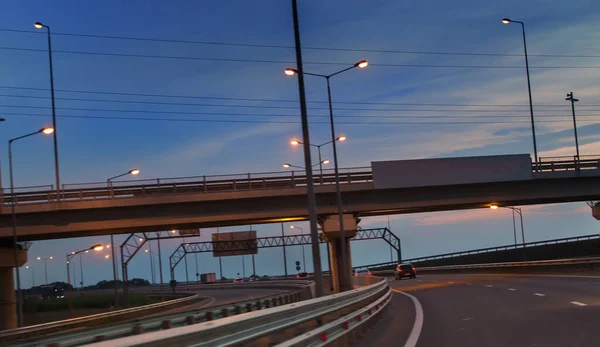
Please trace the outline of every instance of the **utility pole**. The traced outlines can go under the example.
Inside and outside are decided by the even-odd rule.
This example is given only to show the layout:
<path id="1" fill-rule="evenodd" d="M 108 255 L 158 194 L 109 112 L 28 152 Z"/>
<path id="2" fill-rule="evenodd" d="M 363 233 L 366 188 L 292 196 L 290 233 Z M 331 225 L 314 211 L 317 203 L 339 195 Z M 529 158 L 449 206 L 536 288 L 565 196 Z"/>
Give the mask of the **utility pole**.
<path id="1" fill-rule="evenodd" d="M 219 265 L 220 277 L 220 281 L 223 277 L 222 268 L 222 260 L 220 255 L 219 258 Z M 217 227 L 217 241 L 221 241 L 219 239 L 219 227 Z"/>
<path id="2" fill-rule="evenodd" d="M 572 110 L 573 123 L 576 148 L 576 156 L 577 160 L 576 167 L 580 167 L 578 166 L 580 158 L 578 139 L 577 128 L 575 110 L 574 103 L 579 101 L 579 99 L 574 98 L 574 93 L 572 92 L 567 94 L 567 98 L 564 100 L 570 101 Z"/>
<path id="3" fill-rule="evenodd" d="M 315 296 L 319 297 L 323 296 L 322 272 L 321 268 L 320 249 L 318 238 L 318 229 L 316 203 L 310 148 L 310 143 L 308 122 L 303 69 L 301 45 L 297 3 L 297 0 L 292 0 L 292 6 L 296 59 L 298 75 L 298 79 L 300 106 L 301 121 L 304 147 L 304 156 L 306 175 L 308 204 L 308 208 L 310 224 L 311 245 L 314 271 L 315 291 Z M 342 250 L 347 246 L 342 243 Z"/>

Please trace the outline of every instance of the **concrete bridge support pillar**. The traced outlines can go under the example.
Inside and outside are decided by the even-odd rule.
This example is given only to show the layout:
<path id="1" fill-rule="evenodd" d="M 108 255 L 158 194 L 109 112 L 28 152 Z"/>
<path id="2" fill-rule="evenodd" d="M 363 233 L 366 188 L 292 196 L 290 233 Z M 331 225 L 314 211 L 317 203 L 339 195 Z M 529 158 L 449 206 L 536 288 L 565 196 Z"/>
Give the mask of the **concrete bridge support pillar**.
<path id="1" fill-rule="evenodd" d="M 18 327 L 17 307 L 17 303 L 15 287 L 14 274 L 15 256 L 13 248 L 0 247 L 0 330 L 12 329 Z M 21 267 L 27 260 L 27 255 L 25 250 L 19 250 L 17 266 Z"/>
<path id="2" fill-rule="evenodd" d="M 345 243 L 342 243 L 340 239 L 341 234 L 339 224 L 339 215 L 333 215 L 323 216 L 321 219 L 321 224 L 323 235 L 329 242 L 331 263 L 330 262 L 331 275 L 333 279 L 333 287 L 334 293 L 351 289 L 344 286 L 344 278 L 348 279 L 345 283 L 351 283 L 352 269 L 350 239 L 354 237 L 357 228 L 358 220 L 354 215 L 350 214 L 343 215 L 344 220 L 345 238 Z M 345 247 L 347 256 L 347 267 L 343 270 L 341 263 L 341 255 L 342 247 Z"/>

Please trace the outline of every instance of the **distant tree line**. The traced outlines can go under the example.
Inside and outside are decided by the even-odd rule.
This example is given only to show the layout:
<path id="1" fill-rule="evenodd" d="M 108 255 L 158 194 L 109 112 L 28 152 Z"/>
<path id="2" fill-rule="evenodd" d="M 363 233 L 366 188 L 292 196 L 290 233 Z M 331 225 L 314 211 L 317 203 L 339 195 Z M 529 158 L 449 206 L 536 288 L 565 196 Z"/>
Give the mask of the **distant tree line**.
<path id="1" fill-rule="evenodd" d="M 66 292 L 69 288 L 72 290 L 89 290 L 106 289 L 110 289 L 114 288 L 115 284 L 114 280 L 103 280 L 94 285 L 87 286 L 83 288 L 74 288 L 73 285 L 70 285 L 65 282 L 53 282 L 48 285 L 55 286 L 61 288 Z M 147 280 L 140 278 L 134 278 L 127 281 L 128 286 L 148 286 L 151 284 Z M 37 286 L 24 290 L 24 294 L 33 294 L 41 291 L 41 288 L 46 285 Z M 118 288 L 123 288 L 123 281 L 117 279 L 116 283 Z"/>

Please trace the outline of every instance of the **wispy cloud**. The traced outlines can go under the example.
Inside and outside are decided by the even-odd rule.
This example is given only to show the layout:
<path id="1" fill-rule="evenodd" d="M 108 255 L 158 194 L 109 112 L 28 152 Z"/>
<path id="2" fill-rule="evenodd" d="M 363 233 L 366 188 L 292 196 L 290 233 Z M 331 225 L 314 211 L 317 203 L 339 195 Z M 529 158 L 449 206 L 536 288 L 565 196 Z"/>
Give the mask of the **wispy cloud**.
<path id="1" fill-rule="evenodd" d="M 545 157 L 568 156 L 574 156 L 576 152 L 575 149 L 575 145 L 569 146 L 563 146 L 556 148 L 552 150 L 541 152 L 539 153 L 540 157 Z M 596 142 L 585 144 L 579 146 L 580 151 L 580 155 L 598 155 L 600 152 L 600 141 Z"/>
<path id="2" fill-rule="evenodd" d="M 443 225 L 462 224 L 485 221 L 498 220 L 505 219 L 507 214 L 512 214 L 511 209 L 501 209 L 496 210 L 486 209 L 477 209 L 457 211 L 441 212 L 426 214 L 421 214 L 410 216 L 413 225 L 418 226 L 434 226 Z M 589 207 L 583 204 L 577 207 L 571 205 L 559 204 L 549 204 L 547 205 L 534 205 L 521 207 L 523 212 L 524 216 L 556 216 L 576 214 L 590 214 Z"/>

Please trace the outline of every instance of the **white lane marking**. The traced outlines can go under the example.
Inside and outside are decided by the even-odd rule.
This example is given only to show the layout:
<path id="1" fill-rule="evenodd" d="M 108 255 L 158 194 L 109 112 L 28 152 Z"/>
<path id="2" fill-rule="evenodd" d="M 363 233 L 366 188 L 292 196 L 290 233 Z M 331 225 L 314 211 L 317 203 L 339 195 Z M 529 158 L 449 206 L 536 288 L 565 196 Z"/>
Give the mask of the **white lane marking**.
<path id="1" fill-rule="evenodd" d="M 486 285 L 486 287 L 490 288 L 494 286 L 492 285 Z"/>
<path id="2" fill-rule="evenodd" d="M 463 321 L 467 321 L 475 319 L 471 317 L 462 319 Z"/>
<path id="3" fill-rule="evenodd" d="M 454 284 L 454 282 L 450 281 L 447 282 L 450 284 Z"/>
<path id="4" fill-rule="evenodd" d="M 573 301 L 569 303 L 579 306 L 587 306 L 587 304 L 576 301 Z"/>
<path id="5" fill-rule="evenodd" d="M 423 309 L 418 299 L 414 296 L 396 289 L 391 289 L 395 292 L 404 295 L 408 297 L 412 300 L 415 307 L 416 314 L 415 317 L 415 321 L 413 327 L 409 336 L 404 346 L 407 347 L 416 347 L 422 329 L 424 317 Z"/>
<path id="6" fill-rule="evenodd" d="M 542 293 L 534 293 L 534 295 L 538 296 L 543 297 L 546 295 Z"/>
<path id="7" fill-rule="evenodd" d="M 514 288 L 508 288 L 509 291 L 516 291 L 516 289 Z"/>
<path id="8" fill-rule="evenodd" d="M 209 302 L 201 306 L 201 307 L 205 307 L 210 305 L 214 303 L 217 299 L 216 298 L 211 296 L 206 296 L 211 299 L 209 301 Z"/>

